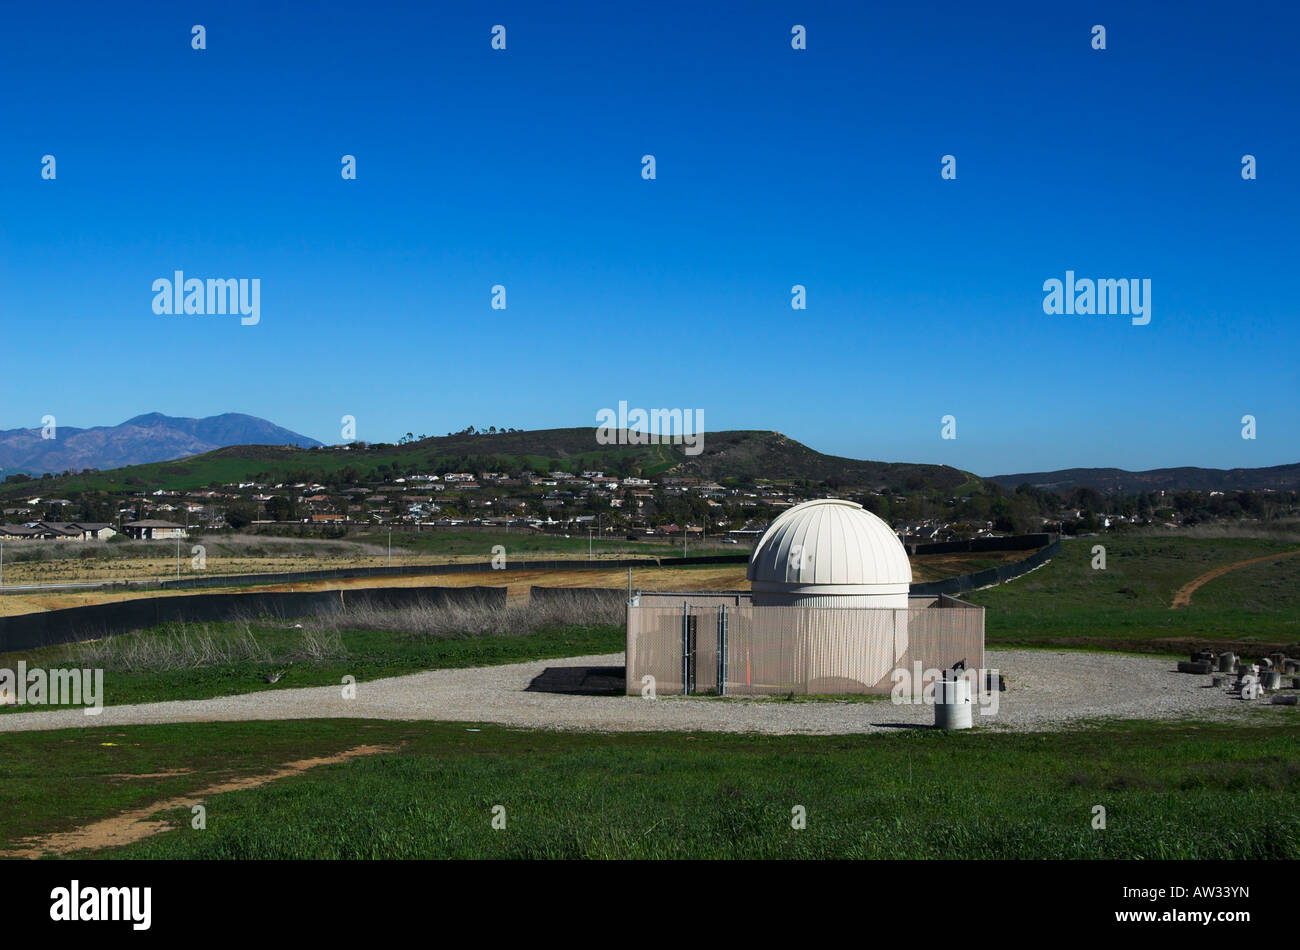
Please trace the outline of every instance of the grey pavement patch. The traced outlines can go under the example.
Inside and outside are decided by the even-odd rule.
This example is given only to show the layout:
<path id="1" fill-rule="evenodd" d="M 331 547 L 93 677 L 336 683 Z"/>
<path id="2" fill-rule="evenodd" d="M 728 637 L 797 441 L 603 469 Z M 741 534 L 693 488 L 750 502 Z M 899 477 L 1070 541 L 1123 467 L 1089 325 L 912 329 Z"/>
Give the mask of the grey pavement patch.
<path id="1" fill-rule="evenodd" d="M 528 690 L 529 684 L 545 670 L 567 666 L 607 667 L 623 665 L 622 653 L 463 669 L 447 669 L 356 683 L 356 699 L 343 700 L 340 686 L 270 690 L 228 697 L 104 707 L 100 716 L 88 717 L 79 709 L 0 715 L 0 732 L 184 722 L 356 718 L 494 723 L 527 728 L 603 731 L 692 731 L 783 734 L 843 734 L 896 731 L 899 725 L 930 725 L 935 715 L 930 705 L 822 701 L 788 702 L 771 698 L 704 698 L 579 695 Z M 1169 659 L 1071 651 L 1017 650 L 988 652 L 985 666 L 1001 671 L 1009 681 L 996 716 L 974 715 L 975 726 L 1002 731 L 1050 731 L 1092 719 L 1216 718 L 1248 716 L 1254 708 L 1223 690 L 1202 688 L 1205 680 L 1179 673 Z"/>

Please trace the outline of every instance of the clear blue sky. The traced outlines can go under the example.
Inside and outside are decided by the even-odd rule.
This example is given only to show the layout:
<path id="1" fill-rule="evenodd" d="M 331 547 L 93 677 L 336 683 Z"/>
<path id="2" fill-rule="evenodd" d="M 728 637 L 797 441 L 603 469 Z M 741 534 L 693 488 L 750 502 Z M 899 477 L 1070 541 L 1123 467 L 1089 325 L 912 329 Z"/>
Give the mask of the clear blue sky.
<path id="1" fill-rule="evenodd" d="M 1300 15 L 1293 4 L 1044 3 L 978 4 L 247 3 L 221 2 L 10 4 L 0 36 L 0 427 L 112 424 L 146 410 L 191 417 L 240 410 L 333 443 L 345 412 L 369 442 L 488 424 L 532 428 L 593 424 L 601 407 L 700 408 L 707 429 L 774 428 L 825 452 L 872 459 L 949 463 L 984 475 L 1072 466 L 1269 465 L 1300 460 L 1297 136 Z M 178 269 L 193 277 L 260 277 L 262 320 L 153 314 L 151 282 Z M 1070 268 L 1080 276 L 1152 279 L 1152 320 L 1043 314 L 1043 282 Z M 808 311 L 790 309 L 794 283 L 807 285 Z M 957 180 L 940 180 L 941 155 L 957 156 Z M 358 180 L 341 180 L 341 155 L 356 155 Z M 956 415 L 958 439 L 940 439 L 940 416 Z M 1258 157 L 1258 181 L 1240 178 L 1244 153 Z M 790 49 L 794 23 L 808 27 L 808 50 Z M 508 310 L 489 309 L 489 289 L 506 286 Z M 490 50 L 490 28 L 507 26 L 507 50 Z M 207 27 L 207 50 L 189 48 L 194 23 Z M 640 178 L 644 153 L 656 155 L 658 180 Z M 1259 420 L 1255 442 L 1239 437 L 1245 413 Z M 1091 26 L 1107 27 L 1107 50 L 1091 49 Z M 57 180 L 41 180 L 42 155 L 56 156 Z"/>

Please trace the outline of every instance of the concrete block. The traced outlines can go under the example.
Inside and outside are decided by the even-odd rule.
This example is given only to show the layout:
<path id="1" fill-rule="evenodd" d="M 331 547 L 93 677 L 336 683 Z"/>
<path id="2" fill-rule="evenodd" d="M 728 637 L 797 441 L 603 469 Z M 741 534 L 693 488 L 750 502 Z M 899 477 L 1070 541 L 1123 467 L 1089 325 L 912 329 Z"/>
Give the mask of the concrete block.
<path id="1" fill-rule="evenodd" d="M 1178 671 L 1183 673 L 1200 674 L 1208 674 L 1211 670 L 1211 664 L 1207 661 L 1179 661 L 1177 667 Z"/>

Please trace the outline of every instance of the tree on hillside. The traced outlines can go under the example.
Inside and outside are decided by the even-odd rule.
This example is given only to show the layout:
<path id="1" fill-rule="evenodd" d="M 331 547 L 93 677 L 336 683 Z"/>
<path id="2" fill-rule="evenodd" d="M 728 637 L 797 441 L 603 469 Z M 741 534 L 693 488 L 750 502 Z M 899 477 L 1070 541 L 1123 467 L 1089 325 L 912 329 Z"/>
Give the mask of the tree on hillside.
<path id="1" fill-rule="evenodd" d="M 266 502 L 266 513 L 269 518 L 276 521 L 289 521 L 296 520 L 295 506 L 291 498 L 276 495 Z"/>
<path id="2" fill-rule="evenodd" d="M 256 518 L 257 510 L 251 503 L 237 502 L 228 507 L 225 515 L 227 524 L 234 529 L 239 530 L 249 525 Z"/>

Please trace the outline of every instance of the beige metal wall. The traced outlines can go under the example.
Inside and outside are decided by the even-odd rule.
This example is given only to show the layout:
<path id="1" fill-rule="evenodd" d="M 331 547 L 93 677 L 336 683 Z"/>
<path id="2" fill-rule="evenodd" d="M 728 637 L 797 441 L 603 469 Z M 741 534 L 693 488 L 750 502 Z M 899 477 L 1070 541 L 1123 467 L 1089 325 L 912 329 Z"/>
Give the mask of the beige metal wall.
<path id="1" fill-rule="evenodd" d="M 894 669 L 913 671 L 918 660 L 924 669 L 945 669 L 964 659 L 968 668 L 980 668 L 984 662 L 984 610 L 952 599 L 917 598 L 918 604 L 907 609 L 727 606 L 727 689 L 728 694 L 801 693 L 889 693 Z M 683 605 L 674 606 L 628 606 L 626 671 L 628 693 L 641 693 L 645 676 L 652 676 L 657 693 L 681 694 Z M 707 693 L 717 689 L 719 606 L 699 606 L 688 602 L 685 612 L 696 620 L 696 693 Z"/>
<path id="2" fill-rule="evenodd" d="M 715 591 L 683 592 L 639 591 L 636 596 L 639 605 L 645 607 L 675 607 L 679 609 L 684 600 L 691 606 L 717 606 L 723 604 L 730 606 L 738 606 L 750 603 L 751 594 L 747 591 Z"/>

